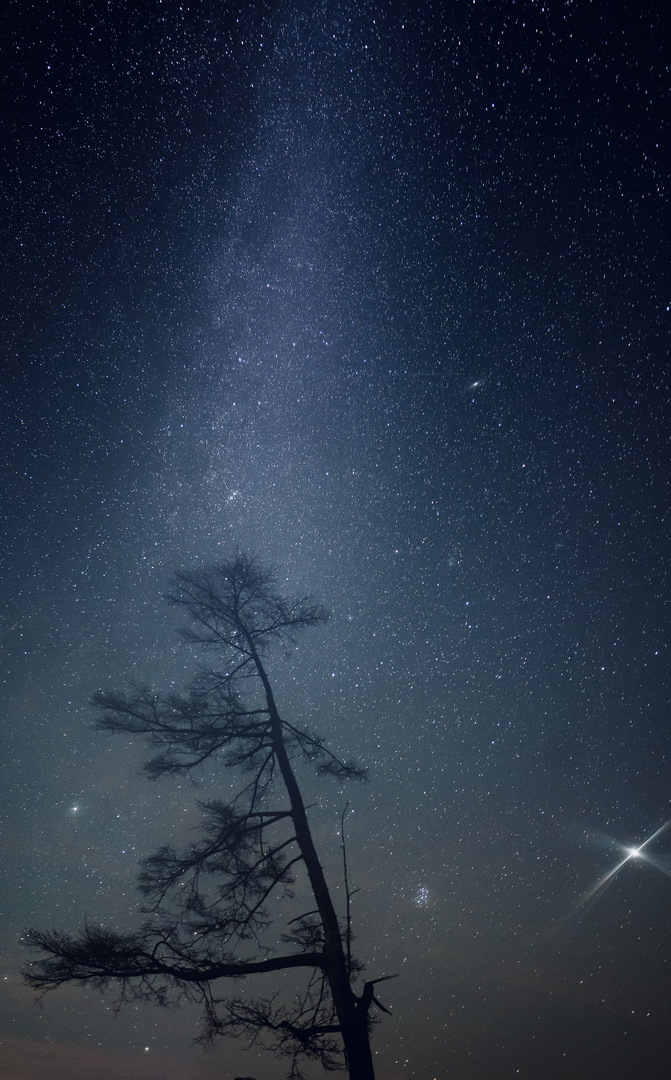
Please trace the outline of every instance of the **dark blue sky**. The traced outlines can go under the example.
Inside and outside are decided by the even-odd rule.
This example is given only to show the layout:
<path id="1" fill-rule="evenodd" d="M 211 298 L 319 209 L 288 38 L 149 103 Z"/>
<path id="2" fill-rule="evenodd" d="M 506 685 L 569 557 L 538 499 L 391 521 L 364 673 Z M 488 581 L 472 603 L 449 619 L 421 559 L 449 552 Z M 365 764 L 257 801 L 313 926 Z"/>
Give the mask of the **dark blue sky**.
<path id="1" fill-rule="evenodd" d="M 329 606 L 333 619 L 273 669 L 282 705 L 370 764 L 371 783 L 351 791 L 315 790 L 315 825 L 326 866 L 338 883 L 338 819 L 347 797 L 359 951 L 372 975 L 401 973 L 384 991 L 393 1012 L 374 1033 L 380 1080 L 416 1076 L 448 1080 L 667 1077 L 671 836 L 656 839 L 646 860 L 630 860 L 589 906 L 574 906 L 622 856 L 618 843 L 639 844 L 671 816 L 669 678 L 668 55 L 658 5 L 635 4 L 625 16 L 606 3 L 178 3 L 76 4 L 10 3 L 3 16 L 3 483 L 4 851 L 2 1033 L 11 1078 L 172 1080 L 282 1076 L 282 1065 L 225 1046 L 209 1057 L 190 1047 L 196 1016 L 145 1009 L 114 1016 L 97 996 L 64 990 L 36 1010 L 19 981 L 23 925 L 74 927 L 87 917 L 131 928 L 139 908 L 133 885 L 137 860 L 163 842 L 187 838 L 199 790 L 137 777 L 143 749 L 88 730 L 90 692 L 134 678 L 165 684 L 187 678 L 193 661 L 162 598 L 171 572 L 247 547 L 284 569 L 289 590 L 309 589 Z"/>

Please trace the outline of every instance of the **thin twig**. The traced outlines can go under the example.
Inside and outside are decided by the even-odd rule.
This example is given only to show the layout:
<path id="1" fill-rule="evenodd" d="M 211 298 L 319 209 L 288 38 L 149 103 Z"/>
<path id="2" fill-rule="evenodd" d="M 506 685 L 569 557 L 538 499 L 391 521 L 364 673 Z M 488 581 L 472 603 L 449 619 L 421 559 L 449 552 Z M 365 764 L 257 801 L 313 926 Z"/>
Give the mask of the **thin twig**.
<path id="1" fill-rule="evenodd" d="M 348 975 L 351 976 L 352 967 L 351 952 L 352 933 L 351 928 L 351 893 L 349 887 L 345 832 L 345 820 L 349 805 L 348 800 L 341 816 L 341 831 L 343 859 L 343 872 L 346 900 L 346 950 Z"/>

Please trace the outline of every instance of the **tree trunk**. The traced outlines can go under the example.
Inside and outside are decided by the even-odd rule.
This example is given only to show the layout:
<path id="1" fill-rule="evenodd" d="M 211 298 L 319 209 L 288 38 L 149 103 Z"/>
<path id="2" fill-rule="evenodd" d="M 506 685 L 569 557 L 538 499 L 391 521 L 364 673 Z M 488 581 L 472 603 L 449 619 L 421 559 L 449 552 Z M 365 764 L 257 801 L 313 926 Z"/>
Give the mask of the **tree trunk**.
<path id="1" fill-rule="evenodd" d="M 250 643 L 254 661 L 264 687 L 272 728 L 275 753 L 290 801 L 297 842 L 303 858 L 324 930 L 324 942 L 325 968 L 341 1030 L 350 1080 L 375 1080 L 368 1029 L 367 1010 L 354 993 L 351 986 L 339 922 L 313 841 L 302 796 L 289 759 L 284 741 L 282 725 L 268 677 L 252 643 Z"/>
<path id="2" fill-rule="evenodd" d="M 341 1018 L 342 1034 L 350 1080 L 374 1080 L 374 1070 L 368 1030 L 367 1015 L 363 1015 L 363 1010 L 357 1009 L 357 1001 L 348 982 L 347 989 L 350 999 L 349 1007 L 347 1011 L 350 1015 L 347 1021 Z M 334 987 L 331 982 L 332 991 L 336 999 Z"/>

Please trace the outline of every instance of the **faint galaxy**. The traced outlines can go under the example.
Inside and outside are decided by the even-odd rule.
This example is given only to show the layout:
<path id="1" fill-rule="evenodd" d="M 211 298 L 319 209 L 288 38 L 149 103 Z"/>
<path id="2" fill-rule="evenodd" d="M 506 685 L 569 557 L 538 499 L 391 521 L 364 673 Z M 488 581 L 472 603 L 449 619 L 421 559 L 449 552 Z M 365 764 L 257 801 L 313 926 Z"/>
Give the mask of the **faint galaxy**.
<path id="1" fill-rule="evenodd" d="M 74 927 L 89 918 L 130 930 L 138 918 L 137 861 L 163 843 L 187 839 L 199 796 L 219 793 L 213 776 L 200 787 L 139 777 L 143 746 L 90 731 L 90 693 L 132 680 L 182 684 L 195 660 L 163 598 L 171 573 L 245 548 L 282 568 L 289 590 L 309 590 L 332 611 L 331 622 L 273 661 L 282 706 L 370 765 L 370 784 L 345 791 L 305 779 L 321 853 L 333 883 L 340 881 L 340 816 L 349 798 L 348 853 L 358 951 L 372 975 L 398 974 L 383 994 L 393 1013 L 373 1033 L 378 1079 L 501 1080 L 666 1080 L 671 1049 L 671 884 L 669 670 L 669 57 L 660 6 L 456 0 L 452 3 L 314 2 L 15 3 L 5 6 L 3 35 L 3 525 L 0 633 L 4 695 L 1 1047 L 9 1080 L 191 1080 L 282 1077 L 284 1063 L 223 1043 L 210 1055 L 192 1046 L 197 1015 L 132 1006 L 114 1017 L 113 998 L 66 988 L 36 1007 L 20 979 L 24 925 Z"/>

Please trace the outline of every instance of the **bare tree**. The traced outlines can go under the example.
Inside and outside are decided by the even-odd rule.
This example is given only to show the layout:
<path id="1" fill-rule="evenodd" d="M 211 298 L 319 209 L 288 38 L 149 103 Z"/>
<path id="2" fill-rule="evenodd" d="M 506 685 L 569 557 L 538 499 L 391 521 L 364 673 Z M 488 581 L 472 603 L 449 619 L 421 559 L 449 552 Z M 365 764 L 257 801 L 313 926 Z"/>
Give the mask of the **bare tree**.
<path id="1" fill-rule="evenodd" d="M 92 702 L 103 713 L 98 726 L 108 731 L 143 735 L 160 752 L 144 766 L 149 777 L 187 773 L 214 759 L 244 774 L 238 794 L 229 803 L 215 800 L 201 803 L 204 819 L 199 841 L 182 853 L 167 845 L 145 861 L 139 881 L 149 919 L 136 933 L 124 935 L 89 925 L 76 934 L 28 930 L 24 940 L 43 954 L 25 974 L 29 985 L 44 993 L 70 981 L 105 988 L 111 981 L 120 984 L 120 1000 L 151 1000 L 166 1005 L 176 995 L 200 1002 L 204 1008 L 203 1039 L 210 1040 L 220 1035 L 244 1035 L 291 1059 L 290 1076 L 299 1077 L 302 1058 L 317 1060 L 326 1069 L 347 1068 L 351 1080 L 374 1080 L 370 1043 L 371 1007 L 383 1008 L 374 995 L 376 980 L 364 982 L 358 993 L 353 986 L 362 967 L 351 957 L 350 893 L 345 860 L 346 914 L 339 919 L 317 854 L 294 764 L 301 758 L 314 764 L 318 772 L 345 780 L 366 775 L 354 762 L 338 759 L 320 737 L 280 716 L 269 678 L 266 658 L 272 646 L 291 641 L 298 632 L 326 621 L 326 610 L 307 599 L 288 600 L 278 593 L 275 573 L 239 553 L 234 560 L 175 576 L 175 592 L 167 599 L 185 610 L 189 620 L 188 639 L 221 658 L 216 668 L 202 671 L 185 694 L 160 694 L 139 686 L 128 693 L 97 693 Z M 305 969 L 300 988 L 290 1000 L 274 996 L 253 998 L 222 993 L 221 981 L 291 969 Z M 283 927 L 281 951 L 268 941 L 270 900 L 289 895 L 297 873 L 305 874 L 312 897 L 312 910 L 296 915 Z"/>

